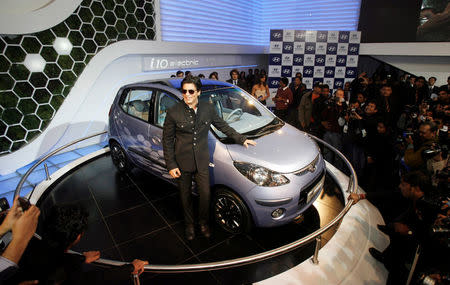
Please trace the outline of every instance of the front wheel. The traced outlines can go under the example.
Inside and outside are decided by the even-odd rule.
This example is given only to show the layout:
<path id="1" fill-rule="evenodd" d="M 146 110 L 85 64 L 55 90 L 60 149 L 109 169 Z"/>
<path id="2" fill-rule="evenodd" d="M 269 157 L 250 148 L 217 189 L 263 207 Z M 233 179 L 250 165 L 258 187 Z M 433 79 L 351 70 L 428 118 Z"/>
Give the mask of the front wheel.
<path id="1" fill-rule="evenodd" d="M 213 204 L 215 221 L 227 232 L 234 233 L 249 232 L 252 225 L 251 216 L 245 204 L 240 197 L 233 192 L 224 188 L 221 188 L 216 191 Z"/>
<path id="2" fill-rule="evenodd" d="M 126 155 L 125 152 L 121 146 L 116 142 L 112 141 L 110 144 L 111 157 L 114 164 L 118 170 L 118 171 L 122 173 L 128 171 L 130 166 Z"/>

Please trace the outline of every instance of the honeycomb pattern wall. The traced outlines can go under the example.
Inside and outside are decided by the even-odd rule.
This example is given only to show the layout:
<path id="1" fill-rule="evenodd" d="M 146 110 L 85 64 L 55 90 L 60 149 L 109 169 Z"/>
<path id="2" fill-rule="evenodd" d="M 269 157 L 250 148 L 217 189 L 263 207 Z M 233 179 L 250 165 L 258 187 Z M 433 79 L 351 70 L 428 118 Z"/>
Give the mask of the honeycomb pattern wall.
<path id="1" fill-rule="evenodd" d="M 74 13 L 63 22 L 47 30 L 33 34 L 0 36 L 0 156 L 9 153 L 18 149 L 42 132 L 54 116 L 73 86 L 76 80 L 93 56 L 103 48 L 117 41 L 131 39 L 154 40 L 155 36 L 154 0 L 84 0 Z"/>

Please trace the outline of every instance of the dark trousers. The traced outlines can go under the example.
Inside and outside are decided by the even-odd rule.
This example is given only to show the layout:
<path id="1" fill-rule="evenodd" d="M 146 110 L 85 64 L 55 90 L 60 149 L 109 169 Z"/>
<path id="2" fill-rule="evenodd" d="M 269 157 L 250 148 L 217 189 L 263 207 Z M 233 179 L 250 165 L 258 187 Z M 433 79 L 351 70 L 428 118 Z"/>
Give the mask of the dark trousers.
<path id="1" fill-rule="evenodd" d="M 279 110 L 281 109 L 276 109 L 274 112 L 275 115 L 284 121 L 288 120 L 287 119 L 288 111 L 287 109 Z"/>
<path id="2" fill-rule="evenodd" d="M 181 175 L 179 181 L 180 196 L 182 204 L 185 221 L 186 225 L 192 225 L 194 222 L 194 216 L 192 196 L 192 178 L 194 175 L 197 186 L 199 195 L 199 224 L 207 224 L 209 219 L 210 201 L 209 171 L 204 171 L 186 172 L 181 170 Z"/>

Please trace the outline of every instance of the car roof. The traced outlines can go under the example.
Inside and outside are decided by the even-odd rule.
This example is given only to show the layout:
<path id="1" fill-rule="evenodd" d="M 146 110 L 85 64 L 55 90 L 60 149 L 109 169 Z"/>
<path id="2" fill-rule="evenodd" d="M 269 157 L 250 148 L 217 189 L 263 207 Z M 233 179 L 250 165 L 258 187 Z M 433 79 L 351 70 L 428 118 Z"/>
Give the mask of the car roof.
<path id="1" fill-rule="evenodd" d="M 136 87 L 145 85 L 158 84 L 165 86 L 171 87 L 177 89 L 181 89 L 181 83 L 183 79 L 179 78 L 168 78 L 164 79 L 159 79 L 143 81 L 134 83 L 124 86 L 125 87 Z M 226 87 L 233 87 L 233 85 L 227 82 L 220 81 L 211 79 L 201 79 L 202 85 L 202 89 L 203 91 Z"/>

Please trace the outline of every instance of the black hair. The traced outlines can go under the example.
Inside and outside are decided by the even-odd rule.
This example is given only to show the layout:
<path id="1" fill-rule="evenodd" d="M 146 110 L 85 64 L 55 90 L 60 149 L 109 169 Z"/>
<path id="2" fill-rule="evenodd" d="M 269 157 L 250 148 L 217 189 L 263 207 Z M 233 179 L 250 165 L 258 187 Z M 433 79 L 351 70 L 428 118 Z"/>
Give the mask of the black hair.
<path id="1" fill-rule="evenodd" d="M 444 92 L 448 93 L 448 89 L 447 86 L 443 85 L 445 86 L 441 86 L 439 89 L 439 92 L 446 91 Z M 450 77 L 449 78 L 450 80 Z"/>
<path id="2" fill-rule="evenodd" d="M 320 89 L 322 84 L 320 81 L 316 81 L 313 86 L 313 88 L 319 87 Z"/>
<path id="3" fill-rule="evenodd" d="M 197 77 L 201 78 L 205 78 L 205 75 L 201 73 L 197 75 L 199 76 Z"/>
<path id="4" fill-rule="evenodd" d="M 256 80 L 256 85 L 260 85 L 261 83 L 261 78 L 264 77 L 266 78 L 266 79 L 263 83 L 264 88 L 265 87 L 267 83 L 267 78 L 267 76 L 263 74 L 258 74 L 257 81 Z"/>
<path id="5" fill-rule="evenodd" d="M 218 80 L 218 73 L 215 71 L 214 71 L 210 73 L 209 78 L 210 80 L 214 74 Z"/>
<path id="6" fill-rule="evenodd" d="M 319 87 L 322 89 L 330 89 L 328 84 L 323 84 Z"/>
<path id="7" fill-rule="evenodd" d="M 282 77 L 280 80 L 282 83 L 283 81 L 283 84 L 287 86 L 289 83 L 288 79 L 286 77 Z"/>
<path id="8" fill-rule="evenodd" d="M 230 74 L 230 76 L 231 78 L 233 73 L 237 73 L 238 77 L 240 75 L 239 71 L 236 69 L 232 69 L 229 74 Z"/>
<path id="9" fill-rule="evenodd" d="M 172 74 L 170 77 L 173 78 L 177 76 Z"/>
<path id="10" fill-rule="evenodd" d="M 412 186 L 419 187 L 421 191 L 425 194 L 429 192 L 430 186 L 430 179 L 427 175 L 420 171 L 414 171 L 406 173 L 402 176 L 402 180 Z"/>
<path id="11" fill-rule="evenodd" d="M 433 76 L 432 75 L 429 79 L 433 78 L 436 82 L 437 78 Z"/>
<path id="12" fill-rule="evenodd" d="M 184 74 L 183 71 L 179 70 L 176 72 L 177 77 L 179 74 Z"/>
<path id="13" fill-rule="evenodd" d="M 201 91 L 202 85 L 200 78 L 195 76 L 187 76 L 189 77 L 185 77 L 181 82 L 181 88 L 183 88 L 183 85 L 189 83 L 191 83 L 195 85 L 198 92 L 200 89 Z"/>
<path id="14" fill-rule="evenodd" d="M 425 125 L 430 127 L 430 131 L 432 132 L 436 132 L 438 129 L 438 127 L 434 122 L 430 121 L 425 121 L 421 123 L 419 127 L 423 125 L 425 126 Z"/>
<path id="15" fill-rule="evenodd" d="M 388 84 L 384 84 L 379 88 L 381 89 L 385 87 L 391 88 L 392 90 L 392 85 Z"/>
<path id="16" fill-rule="evenodd" d="M 371 104 L 371 103 L 375 105 L 377 109 L 378 105 L 376 100 L 370 100 L 366 102 L 367 105 Z"/>
<path id="17" fill-rule="evenodd" d="M 51 208 L 49 213 L 44 220 L 44 228 L 42 238 L 49 246 L 55 249 L 64 251 L 68 249 L 70 245 L 74 243 L 79 235 L 86 231 L 88 223 L 88 214 L 80 205 L 72 204 L 68 204 L 66 205 L 56 205 Z"/>

